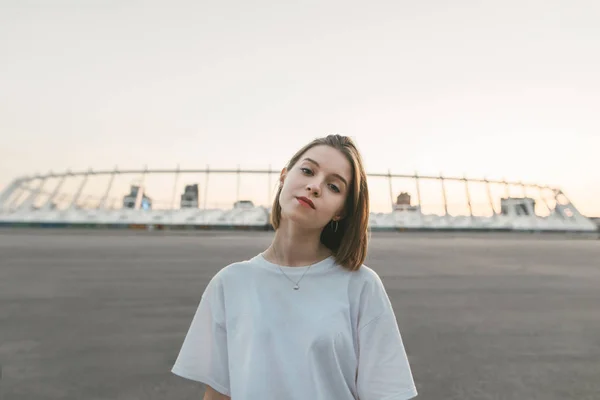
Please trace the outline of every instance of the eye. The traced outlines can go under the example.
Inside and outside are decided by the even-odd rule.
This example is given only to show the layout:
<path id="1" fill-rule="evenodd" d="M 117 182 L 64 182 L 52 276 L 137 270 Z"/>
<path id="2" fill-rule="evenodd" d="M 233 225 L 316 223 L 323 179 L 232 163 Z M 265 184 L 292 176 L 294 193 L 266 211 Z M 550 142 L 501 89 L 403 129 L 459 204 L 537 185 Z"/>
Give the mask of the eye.
<path id="1" fill-rule="evenodd" d="M 306 174 L 312 174 L 312 172 L 309 168 L 305 168 L 305 167 L 303 168 L 299 168 Z M 306 172 L 307 171 L 309 172 Z"/>
<path id="2" fill-rule="evenodd" d="M 339 193 L 340 193 L 340 189 L 335 185 L 333 184 L 331 184 L 329 185 L 334 192 Z"/>

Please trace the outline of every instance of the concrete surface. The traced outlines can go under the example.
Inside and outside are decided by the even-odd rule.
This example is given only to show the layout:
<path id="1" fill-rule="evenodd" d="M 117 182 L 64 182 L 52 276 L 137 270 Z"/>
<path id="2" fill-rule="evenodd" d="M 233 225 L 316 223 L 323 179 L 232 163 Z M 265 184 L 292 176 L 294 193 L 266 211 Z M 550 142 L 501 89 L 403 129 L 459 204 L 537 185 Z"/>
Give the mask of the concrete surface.
<path id="1" fill-rule="evenodd" d="M 161 232 L 0 229 L 0 393 L 3 399 L 122 400 L 202 399 L 203 386 L 169 373 L 204 288 L 211 276 L 228 263 L 251 257 L 268 247 L 272 232 Z M 375 233 L 372 238 L 367 264 L 380 274 L 392 299 L 421 399 L 467 399 L 588 400 L 600 398 L 600 240 L 557 235 L 417 233 Z"/>

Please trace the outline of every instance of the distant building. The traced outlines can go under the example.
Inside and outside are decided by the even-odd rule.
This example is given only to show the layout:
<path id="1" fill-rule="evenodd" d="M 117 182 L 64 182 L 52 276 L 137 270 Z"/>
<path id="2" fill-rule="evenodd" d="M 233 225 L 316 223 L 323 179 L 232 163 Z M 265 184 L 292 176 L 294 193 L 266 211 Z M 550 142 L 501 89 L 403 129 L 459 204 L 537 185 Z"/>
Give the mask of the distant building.
<path id="1" fill-rule="evenodd" d="M 409 193 L 405 192 L 401 192 L 397 197 L 396 205 L 411 205 L 411 197 Z"/>
<path id="2" fill-rule="evenodd" d="M 411 206 L 411 197 L 409 193 L 405 192 L 401 192 L 397 197 L 396 202 L 393 206 L 393 211 L 398 211 L 419 212 L 420 210 L 420 206 Z"/>
<path id="3" fill-rule="evenodd" d="M 181 195 L 180 204 L 180 208 L 199 208 L 199 188 L 197 183 L 193 185 L 186 185 L 184 191 L 185 192 Z"/>
<path id="4" fill-rule="evenodd" d="M 501 215 L 512 216 L 535 216 L 535 207 L 536 201 L 532 198 L 527 197 L 519 198 L 514 198 L 501 198 Z"/>
<path id="5" fill-rule="evenodd" d="M 123 197 L 123 208 L 131 209 L 135 209 L 138 198 L 141 194 L 140 209 L 147 210 L 152 210 L 152 200 L 145 194 L 143 189 L 136 185 L 132 185 L 130 189 L 130 193 Z"/>
<path id="6" fill-rule="evenodd" d="M 239 200 L 241 201 L 236 201 L 234 204 L 234 209 L 247 209 L 254 208 L 254 205 L 252 201 L 248 200 Z"/>

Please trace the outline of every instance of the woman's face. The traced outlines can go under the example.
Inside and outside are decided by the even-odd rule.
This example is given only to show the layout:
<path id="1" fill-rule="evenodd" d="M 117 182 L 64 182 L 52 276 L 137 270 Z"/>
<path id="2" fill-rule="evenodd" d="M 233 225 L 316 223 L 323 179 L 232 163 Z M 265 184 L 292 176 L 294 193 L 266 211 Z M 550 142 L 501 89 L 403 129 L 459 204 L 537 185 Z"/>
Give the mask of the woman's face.
<path id="1" fill-rule="evenodd" d="M 352 175 L 351 164 L 341 152 L 334 148 L 326 145 L 321 145 L 310 148 L 302 155 L 299 160 L 288 172 L 285 168 L 282 172 L 283 187 L 280 196 L 281 214 L 283 218 L 287 218 L 301 224 L 310 229 L 321 229 L 332 220 L 340 220 L 343 216 L 344 207 L 351 183 Z"/>

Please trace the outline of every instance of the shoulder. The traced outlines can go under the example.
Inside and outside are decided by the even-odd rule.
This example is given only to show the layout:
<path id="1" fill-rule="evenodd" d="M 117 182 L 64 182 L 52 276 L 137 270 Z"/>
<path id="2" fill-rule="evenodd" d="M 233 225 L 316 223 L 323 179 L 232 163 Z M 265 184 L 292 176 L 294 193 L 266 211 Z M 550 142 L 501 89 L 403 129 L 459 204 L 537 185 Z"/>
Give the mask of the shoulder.
<path id="1" fill-rule="evenodd" d="M 215 274 L 215 278 L 220 279 L 227 279 L 240 274 L 247 271 L 252 267 L 253 261 L 251 260 L 242 260 L 244 261 L 239 261 L 231 263 L 222 268 Z"/>
<path id="2" fill-rule="evenodd" d="M 383 289 L 383 284 L 382 279 L 376 271 L 364 264 L 356 271 L 351 272 L 351 280 L 354 286 L 360 287 L 362 289 Z"/>
<path id="3" fill-rule="evenodd" d="M 206 286 L 203 296 L 215 296 L 222 295 L 225 289 L 245 280 L 250 272 L 254 270 L 252 260 L 245 260 L 243 261 L 234 262 L 223 267 L 214 274 Z"/>
<path id="4" fill-rule="evenodd" d="M 233 280 L 240 279 L 244 275 L 248 273 L 253 270 L 253 260 L 244 260 L 242 261 L 234 262 L 227 265 L 219 270 L 211 279 L 209 284 L 217 285 L 221 285 L 229 282 Z"/>
<path id="5" fill-rule="evenodd" d="M 376 271 L 365 264 L 362 264 L 360 268 L 356 271 L 355 272 L 360 278 L 365 280 L 368 281 L 381 281 L 379 274 Z"/>
<path id="6" fill-rule="evenodd" d="M 375 270 L 363 264 L 357 271 L 353 272 L 350 280 L 349 295 L 350 299 L 358 305 L 367 314 L 377 315 L 384 311 L 389 305 L 389 298 L 383 282 L 379 274 Z"/>

